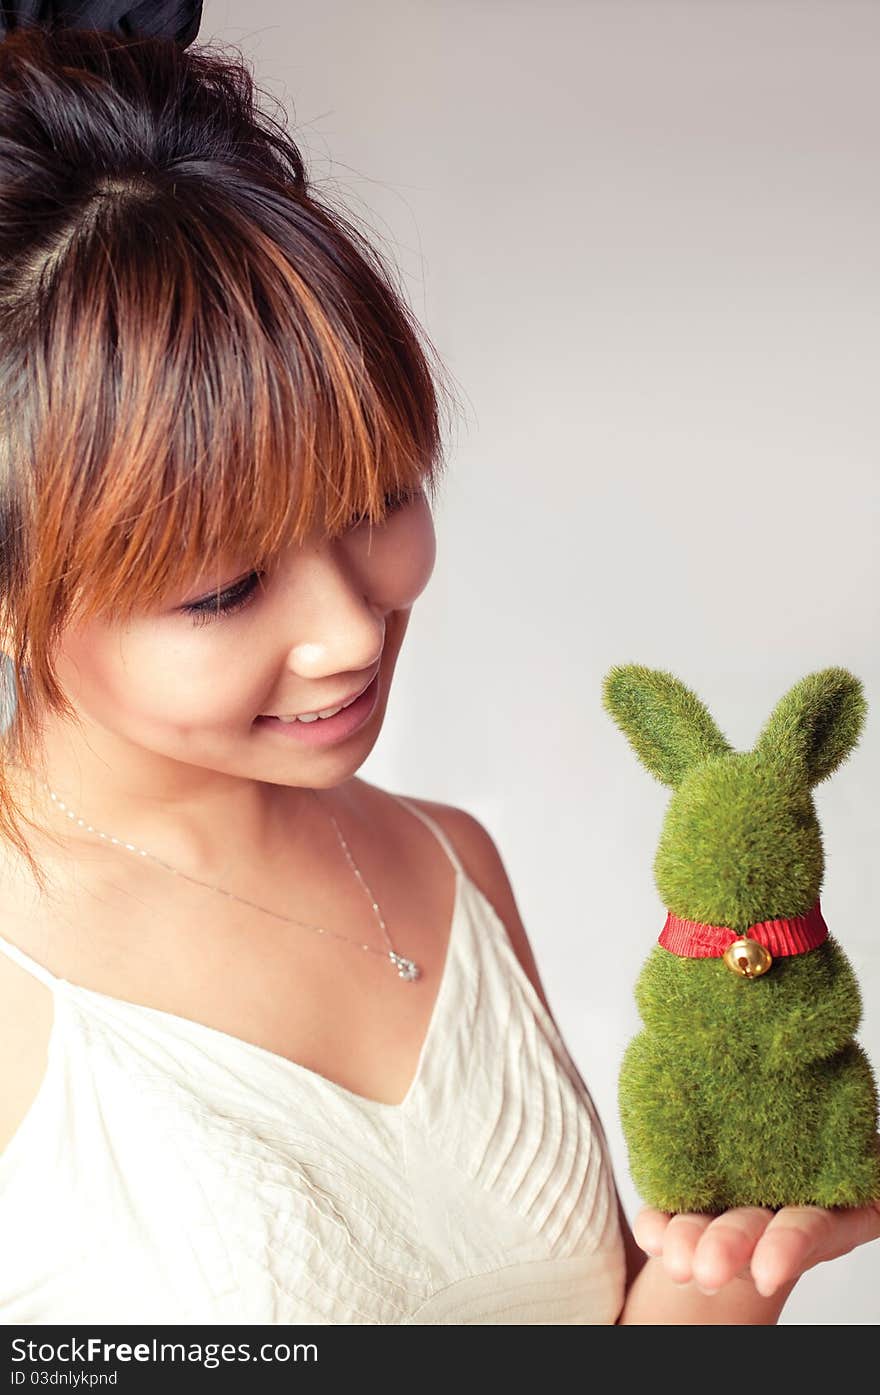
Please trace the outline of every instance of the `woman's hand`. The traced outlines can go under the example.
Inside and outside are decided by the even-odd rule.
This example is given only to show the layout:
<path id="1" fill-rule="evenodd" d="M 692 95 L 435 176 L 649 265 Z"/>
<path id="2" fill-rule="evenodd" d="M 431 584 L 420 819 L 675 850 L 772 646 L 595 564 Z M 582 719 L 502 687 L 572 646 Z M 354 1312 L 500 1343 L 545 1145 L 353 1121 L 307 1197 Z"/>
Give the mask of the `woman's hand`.
<path id="1" fill-rule="evenodd" d="M 864 1208 L 824 1208 L 809 1206 L 787 1206 L 776 1212 L 756 1207 L 735 1208 L 716 1216 L 691 1213 L 671 1215 L 646 1206 L 637 1215 L 632 1230 L 639 1247 L 658 1258 L 674 1283 L 685 1284 L 692 1280 L 702 1292 L 715 1292 L 735 1279 L 752 1283 L 759 1294 L 767 1298 L 783 1285 L 791 1285 L 807 1270 L 821 1262 L 840 1257 L 861 1244 L 880 1238 L 880 1197 Z"/>

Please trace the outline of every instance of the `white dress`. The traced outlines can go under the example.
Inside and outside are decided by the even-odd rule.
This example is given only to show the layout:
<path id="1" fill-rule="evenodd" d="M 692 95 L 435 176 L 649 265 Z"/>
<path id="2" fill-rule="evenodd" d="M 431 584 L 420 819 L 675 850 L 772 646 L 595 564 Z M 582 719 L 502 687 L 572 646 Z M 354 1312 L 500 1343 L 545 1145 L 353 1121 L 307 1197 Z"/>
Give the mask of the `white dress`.
<path id="1" fill-rule="evenodd" d="M 0 950 L 51 987 L 55 1010 L 46 1071 L 36 1098 L 0 1159 L 0 1321 L 6 1324 L 150 1323 L 164 1324 L 614 1324 L 624 1301 L 625 1260 L 608 1145 L 590 1094 L 515 953 L 502 921 L 466 871 L 438 823 L 401 796 L 396 796 L 434 832 L 456 869 L 455 905 L 442 980 L 413 1083 L 401 1104 L 371 1101 L 274 1052 L 175 1014 L 130 1002 L 59 979 L 5 939 Z"/>

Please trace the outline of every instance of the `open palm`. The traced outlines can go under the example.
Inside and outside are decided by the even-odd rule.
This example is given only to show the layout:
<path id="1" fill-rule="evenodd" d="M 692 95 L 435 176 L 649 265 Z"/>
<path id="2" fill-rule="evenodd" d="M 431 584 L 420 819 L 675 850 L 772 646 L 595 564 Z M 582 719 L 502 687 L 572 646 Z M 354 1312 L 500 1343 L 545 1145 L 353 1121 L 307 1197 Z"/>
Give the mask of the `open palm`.
<path id="1" fill-rule="evenodd" d="M 824 1208 L 813 1206 L 786 1206 L 775 1212 L 761 1207 L 737 1207 L 715 1216 L 697 1213 L 670 1214 L 645 1206 L 636 1216 L 632 1231 L 640 1248 L 659 1258 L 672 1281 L 683 1284 L 693 1280 L 702 1291 L 716 1291 L 737 1278 L 752 1282 L 760 1295 L 767 1297 L 783 1285 L 791 1283 L 816 1264 L 842 1256 L 858 1246 L 880 1238 L 880 1197 L 863 1208 Z"/>

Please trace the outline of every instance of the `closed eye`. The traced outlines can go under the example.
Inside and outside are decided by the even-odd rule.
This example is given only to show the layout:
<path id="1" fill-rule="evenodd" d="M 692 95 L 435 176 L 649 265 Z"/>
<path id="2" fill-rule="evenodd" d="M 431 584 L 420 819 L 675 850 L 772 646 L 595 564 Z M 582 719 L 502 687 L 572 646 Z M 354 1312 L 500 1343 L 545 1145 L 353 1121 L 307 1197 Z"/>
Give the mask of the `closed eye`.
<path id="1" fill-rule="evenodd" d="M 384 497 L 384 503 L 385 513 L 382 519 L 389 514 L 395 513 L 414 500 L 421 491 L 405 491 L 389 492 Z M 348 529 L 357 527 L 368 521 L 368 516 L 364 514 L 354 514 L 349 522 Z"/>
<path id="2" fill-rule="evenodd" d="M 201 600 L 184 605 L 179 609 L 193 617 L 193 624 L 205 624 L 218 617 L 228 616 L 248 604 L 257 586 L 262 580 L 264 572 L 253 572 L 219 594 L 214 594 Z"/>
<path id="3" fill-rule="evenodd" d="M 254 571 L 223 591 L 183 605 L 178 609 L 191 616 L 194 625 L 202 625 L 230 615 L 242 609 L 249 604 L 257 588 L 262 582 L 266 572 Z M 414 499 L 419 491 L 404 491 L 397 493 L 390 493 L 385 495 L 385 510 L 387 514 L 396 512 Z M 367 521 L 367 515 L 354 515 L 348 525 L 347 532 Z"/>

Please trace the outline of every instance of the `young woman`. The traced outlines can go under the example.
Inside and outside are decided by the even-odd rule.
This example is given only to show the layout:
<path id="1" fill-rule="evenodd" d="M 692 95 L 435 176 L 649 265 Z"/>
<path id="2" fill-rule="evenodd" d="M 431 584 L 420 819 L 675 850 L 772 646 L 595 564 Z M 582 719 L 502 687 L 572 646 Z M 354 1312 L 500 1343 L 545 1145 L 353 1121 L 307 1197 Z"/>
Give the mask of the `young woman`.
<path id="1" fill-rule="evenodd" d="M 229 58 L 187 49 L 199 22 L 133 38 L 112 34 L 101 4 L 103 32 L 11 24 L 0 47 L 0 351 L 3 373 L 0 587 L 9 705 L 0 788 L 0 1319 L 5 1323 L 464 1323 L 773 1322 L 801 1270 L 878 1232 L 876 1213 L 749 1212 L 708 1219 L 641 1214 L 641 1252 L 620 1206 L 600 1119 L 553 1021 L 500 856 L 488 832 L 464 810 L 386 792 L 356 775 L 382 730 L 401 644 L 436 557 L 430 504 L 440 479 L 440 377 L 386 268 L 354 227 L 315 197 L 292 139 L 257 108 L 248 72 Z"/>

